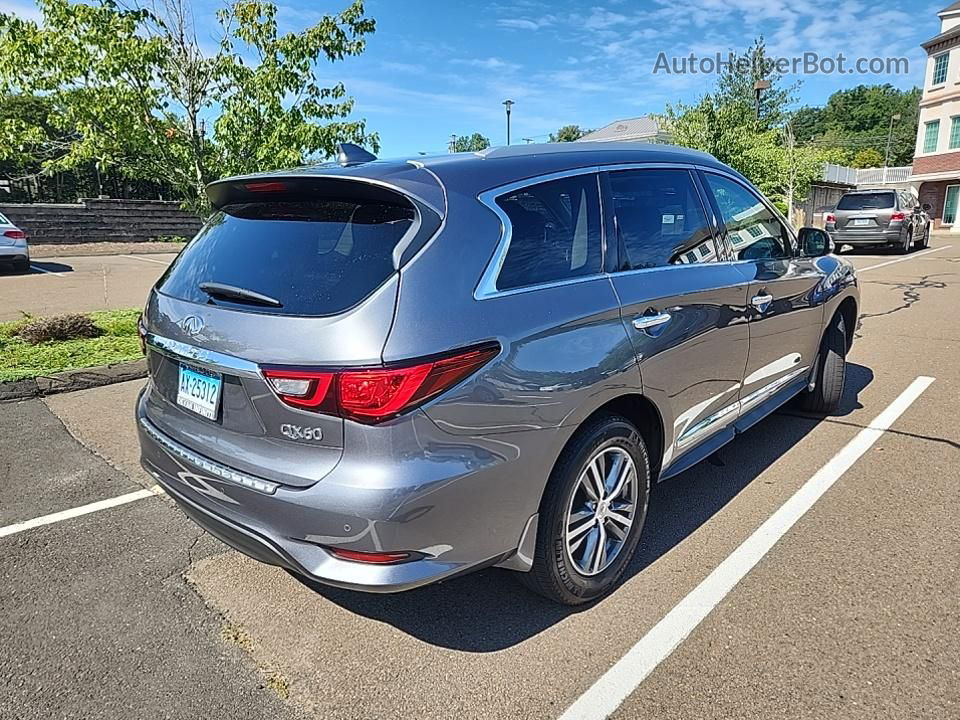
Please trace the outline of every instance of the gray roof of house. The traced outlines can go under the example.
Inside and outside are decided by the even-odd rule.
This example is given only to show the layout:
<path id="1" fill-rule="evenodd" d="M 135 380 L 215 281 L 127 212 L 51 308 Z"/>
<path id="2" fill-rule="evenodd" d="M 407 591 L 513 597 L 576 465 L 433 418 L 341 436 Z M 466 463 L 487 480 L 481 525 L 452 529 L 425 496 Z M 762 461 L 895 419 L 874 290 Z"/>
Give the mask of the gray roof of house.
<path id="1" fill-rule="evenodd" d="M 957 1 L 959 2 L 955 2 L 940 11 L 940 13 L 943 13 L 955 10 L 960 9 L 960 0 Z"/>
<path id="2" fill-rule="evenodd" d="M 656 136 L 660 130 L 658 121 L 654 118 L 646 116 L 619 120 L 601 128 L 593 131 L 583 136 L 579 141 L 598 141 L 633 140 L 647 138 Z"/>

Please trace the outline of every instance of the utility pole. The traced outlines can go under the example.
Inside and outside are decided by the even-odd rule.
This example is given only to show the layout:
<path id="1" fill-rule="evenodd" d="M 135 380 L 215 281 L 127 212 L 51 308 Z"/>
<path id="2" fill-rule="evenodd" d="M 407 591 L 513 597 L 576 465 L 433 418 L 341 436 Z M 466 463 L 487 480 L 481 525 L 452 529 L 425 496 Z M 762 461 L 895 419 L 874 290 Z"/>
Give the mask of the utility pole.
<path id="1" fill-rule="evenodd" d="M 511 143 L 511 108 L 515 101 L 508 99 L 502 102 L 506 110 L 506 143 L 509 147 Z"/>
<path id="2" fill-rule="evenodd" d="M 901 118 L 901 114 L 897 113 L 891 116 L 889 126 L 884 162 L 884 168 L 888 168 L 892 139 L 892 130 L 894 121 L 899 121 Z"/>

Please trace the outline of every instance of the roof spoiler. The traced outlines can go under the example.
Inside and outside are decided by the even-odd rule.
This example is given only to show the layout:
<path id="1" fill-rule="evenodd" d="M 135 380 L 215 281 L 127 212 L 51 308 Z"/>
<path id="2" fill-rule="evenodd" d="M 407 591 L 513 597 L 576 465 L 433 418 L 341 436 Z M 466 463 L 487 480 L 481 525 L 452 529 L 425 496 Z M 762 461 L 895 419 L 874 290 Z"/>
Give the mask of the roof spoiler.
<path id="1" fill-rule="evenodd" d="M 339 165 L 344 166 L 356 163 L 368 162 L 377 160 L 376 156 L 368 151 L 357 145 L 352 143 L 341 143 L 337 145 L 337 161 Z"/>

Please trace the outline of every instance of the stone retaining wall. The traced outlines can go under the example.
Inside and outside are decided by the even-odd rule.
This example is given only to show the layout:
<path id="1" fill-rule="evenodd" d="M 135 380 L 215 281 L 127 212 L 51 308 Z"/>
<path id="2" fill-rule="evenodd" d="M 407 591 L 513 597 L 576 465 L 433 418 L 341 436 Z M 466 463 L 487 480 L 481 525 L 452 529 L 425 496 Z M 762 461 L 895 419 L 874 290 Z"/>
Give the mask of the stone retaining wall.
<path id="1" fill-rule="evenodd" d="M 142 242 L 171 237 L 192 238 L 199 230 L 203 222 L 196 216 L 182 210 L 178 202 L 142 200 L 84 199 L 76 204 L 0 204 L 0 212 L 25 231 L 31 244 L 53 244 L 115 242 Z"/>

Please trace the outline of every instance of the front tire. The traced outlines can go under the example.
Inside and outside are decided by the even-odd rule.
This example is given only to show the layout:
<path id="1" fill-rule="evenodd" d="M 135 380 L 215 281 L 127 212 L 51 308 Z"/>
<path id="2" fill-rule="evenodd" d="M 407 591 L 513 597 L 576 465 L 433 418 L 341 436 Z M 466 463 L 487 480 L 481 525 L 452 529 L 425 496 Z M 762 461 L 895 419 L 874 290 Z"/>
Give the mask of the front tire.
<path id="1" fill-rule="evenodd" d="M 649 461 L 645 444 L 636 427 L 622 416 L 604 414 L 579 429 L 556 463 L 541 503 L 533 568 L 519 577 L 534 592 L 561 604 L 577 605 L 596 600 L 611 590 L 621 578 L 634 554 L 645 519 L 649 495 Z"/>
<path id="2" fill-rule="evenodd" d="M 814 388 L 805 392 L 801 397 L 801 406 L 805 411 L 821 414 L 827 414 L 835 411 L 839 408 L 843 393 L 845 378 L 845 359 L 848 345 L 845 324 L 842 316 L 838 313 L 825 332 L 818 355 Z"/>

